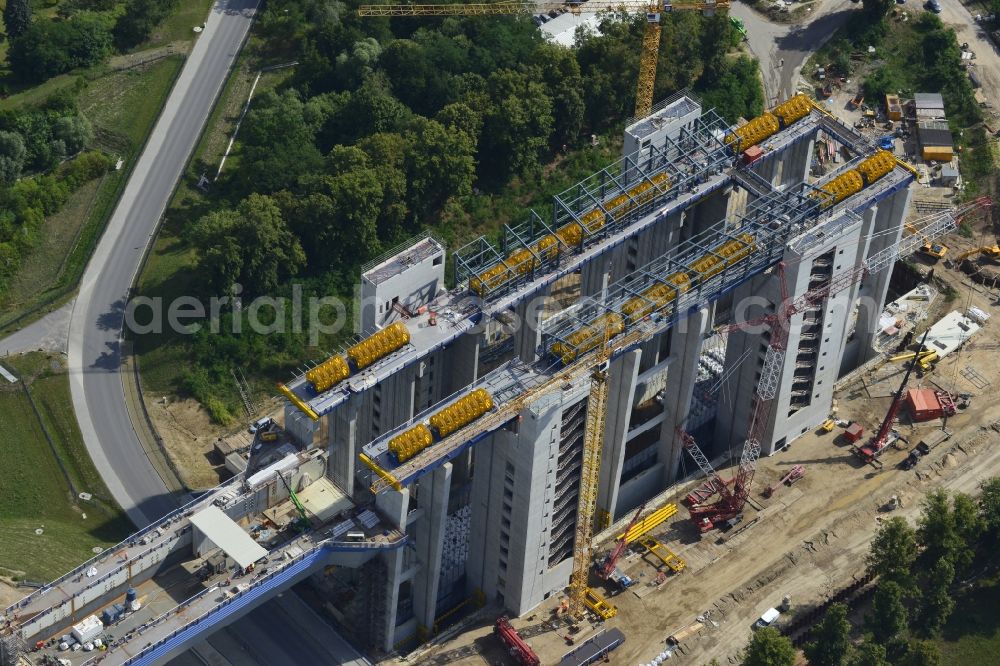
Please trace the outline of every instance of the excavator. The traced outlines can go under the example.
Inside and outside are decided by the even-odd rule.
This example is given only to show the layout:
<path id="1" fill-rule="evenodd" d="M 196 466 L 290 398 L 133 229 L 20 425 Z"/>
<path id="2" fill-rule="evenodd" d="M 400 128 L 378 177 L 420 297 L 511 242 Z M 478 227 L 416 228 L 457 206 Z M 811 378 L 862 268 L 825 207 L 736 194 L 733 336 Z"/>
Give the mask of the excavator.
<path id="1" fill-rule="evenodd" d="M 994 261 L 1000 262 L 1000 245 L 995 244 L 991 246 L 983 246 L 966 251 L 958 255 L 955 259 L 956 263 L 957 263 L 974 256 L 980 254 Z"/>
<path id="2" fill-rule="evenodd" d="M 288 482 L 279 471 L 278 475 L 284 484 L 295 507 L 299 516 L 292 524 L 292 528 L 299 532 L 305 531 L 311 527 L 311 522 L 309 519 L 305 508 Z"/>
<path id="3" fill-rule="evenodd" d="M 948 251 L 948 247 L 942 243 L 938 243 L 930 239 L 924 238 L 925 242 L 921 247 L 919 251 L 926 256 L 936 261 L 944 257 Z M 919 231 L 910 223 L 906 223 L 905 228 L 910 234 L 917 235 Z"/>

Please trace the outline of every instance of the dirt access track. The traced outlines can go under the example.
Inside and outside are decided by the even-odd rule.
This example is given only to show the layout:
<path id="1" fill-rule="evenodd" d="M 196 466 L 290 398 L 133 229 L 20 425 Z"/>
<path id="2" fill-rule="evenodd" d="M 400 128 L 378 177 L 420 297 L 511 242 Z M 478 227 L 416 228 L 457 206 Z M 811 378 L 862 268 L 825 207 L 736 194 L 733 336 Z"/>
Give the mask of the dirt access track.
<path id="1" fill-rule="evenodd" d="M 687 569 L 656 589 L 652 584 L 659 562 L 650 556 L 631 555 L 620 567 L 637 582 L 631 589 L 609 598 L 619 611 L 605 626 L 622 629 L 627 641 L 613 653 L 612 664 L 647 664 L 664 648 L 667 636 L 695 622 L 698 616 L 709 616 L 702 631 L 682 644 L 670 663 L 703 664 L 716 657 L 722 663 L 735 659 L 751 635 L 750 625 L 769 607 L 777 606 L 786 594 L 792 598 L 792 615 L 820 604 L 862 575 L 870 540 L 884 516 L 900 515 L 915 523 L 924 493 L 938 487 L 975 495 L 981 482 L 1000 473 L 1000 405 L 990 400 L 990 386 L 977 390 L 960 373 L 969 365 L 994 384 L 1000 380 L 1000 366 L 992 349 L 975 350 L 976 346 L 1000 342 L 1000 326 L 993 320 L 981 330 L 971 351 L 956 352 L 923 378 L 911 378 L 909 386 L 932 386 L 936 380 L 974 394 L 972 407 L 947 421 L 952 437 L 932 450 L 911 472 L 897 467 L 908 452 L 890 448 L 883 456 L 883 470 L 862 464 L 851 454 L 839 428 L 825 434 L 810 432 L 795 440 L 789 448 L 759 463 L 751 500 L 740 534 L 712 532 L 698 540 L 683 507 L 658 538 L 687 561 Z M 488 607 L 464 626 L 465 632 L 448 632 L 407 659 L 409 664 L 513 664 L 491 634 L 491 623 L 499 611 Z M 554 597 L 515 624 L 546 664 L 557 663 L 570 648 L 548 621 L 559 600 Z M 862 376 L 840 388 L 836 400 L 839 418 L 863 422 L 868 437 L 889 406 L 889 398 L 869 398 Z M 991 294 L 956 284 L 962 297 L 935 310 L 961 309 L 968 302 L 997 315 Z M 806 465 L 807 475 L 793 486 L 780 488 L 770 500 L 760 494 L 796 464 Z M 912 426 L 905 415 L 897 428 L 909 441 L 908 449 L 941 425 L 940 421 Z M 898 495 L 903 507 L 889 514 L 879 511 L 892 495 Z M 599 629 L 595 625 L 584 627 L 582 641 Z M 677 492 L 673 499 L 678 505 L 691 484 Z M 603 543 L 594 552 L 604 553 L 611 544 Z M 597 588 L 603 594 L 610 595 L 612 590 Z"/>

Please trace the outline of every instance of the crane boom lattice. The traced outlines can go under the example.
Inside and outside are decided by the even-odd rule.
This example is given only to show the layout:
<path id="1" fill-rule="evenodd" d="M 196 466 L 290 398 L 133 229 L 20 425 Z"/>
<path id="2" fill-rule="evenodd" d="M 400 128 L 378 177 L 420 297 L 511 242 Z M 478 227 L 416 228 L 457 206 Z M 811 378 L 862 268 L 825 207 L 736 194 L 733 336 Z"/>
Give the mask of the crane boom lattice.
<path id="1" fill-rule="evenodd" d="M 602 345 L 596 359 L 596 366 L 591 376 L 592 381 L 588 400 L 583 445 L 583 456 L 580 480 L 577 518 L 575 527 L 574 560 L 570 581 L 569 611 L 573 615 L 579 617 L 585 612 L 587 595 L 589 591 L 588 581 L 592 556 L 592 538 L 598 491 L 600 466 L 606 420 L 608 390 L 607 377 L 611 353 L 610 340 L 611 327 L 604 326 Z"/>
<path id="2" fill-rule="evenodd" d="M 749 496 L 763 439 L 773 405 L 781 369 L 784 361 L 791 318 L 796 314 L 816 305 L 861 281 L 867 274 L 876 273 L 892 265 L 897 258 L 913 252 L 924 242 L 928 242 L 954 229 L 963 217 L 992 206 L 992 199 L 982 197 L 955 210 L 933 215 L 923 221 L 919 232 L 907 236 L 869 258 L 863 265 L 842 273 L 828 282 L 793 299 L 787 293 L 783 263 L 778 264 L 778 276 L 782 298 L 775 312 L 753 320 L 730 325 L 724 330 L 745 329 L 766 324 L 771 333 L 771 340 L 766 353 L 764 366 L 755 392 L 751 421 L 732 488 L 718 476 L 691 435 L 679 430 L 683 445 L 708 478 L 708 488 L 721 498 L 713 504 L 705 503 L 713 496 L 702 497 L 691 509 L 692 518 L 702 531 L 719 522 L 732 518 L 741 513 Z"/>

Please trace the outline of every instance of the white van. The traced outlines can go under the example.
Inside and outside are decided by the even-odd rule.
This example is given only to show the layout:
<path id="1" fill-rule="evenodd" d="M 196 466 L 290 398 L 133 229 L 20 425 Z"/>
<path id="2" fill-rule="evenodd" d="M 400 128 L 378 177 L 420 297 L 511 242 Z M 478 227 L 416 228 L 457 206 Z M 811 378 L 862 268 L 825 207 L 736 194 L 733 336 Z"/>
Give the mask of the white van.
<path id="1" fill-rule="evenodd" d="M 774 608 L 770 608 L 763 613 L 753 626 L 756 629 L 771 626 L 776 622 L 780 615 L 780 612 Z"/>

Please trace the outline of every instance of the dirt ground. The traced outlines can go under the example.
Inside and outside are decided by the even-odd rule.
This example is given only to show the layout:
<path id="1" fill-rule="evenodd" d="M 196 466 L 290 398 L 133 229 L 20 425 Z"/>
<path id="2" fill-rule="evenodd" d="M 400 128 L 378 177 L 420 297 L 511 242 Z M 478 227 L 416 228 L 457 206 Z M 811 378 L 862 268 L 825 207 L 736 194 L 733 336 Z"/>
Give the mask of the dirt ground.
<path id="1" fill-rule="evenodd" d="M 241 419 L 237 425 L 229 427 L 220 426 L 211 422 L 208 412 L 196 400 L 173 397 L 156 397 L 145 395 L 146 406 L 158 434 L 163 438 L 164 446 L 187 486 L 192 489 L 206 489 L 214 487 L 230 475 L 222 460 L 214 456 L 214 444 L 220 437 L 229 441 L 233 449 L 250 445 L 247 424 L 251 419 Z M 254 417 L 270 416 L 283 424 L 283 412 L 275 397 L 260 409 L 260 414 Z"/>
<path id="2" fill-rule="evenodd" d="M 5 608 L 18 601 L 26 595 L 27 591 L 19 589 L 4 579 L 0 577 L 0 608 Z"/>
<path id="3" fill-rule="evenodd" d="M 967 346 L 947 357 L 929 374 L 911 379 L 909 386 L 945 386 L 974 395 L 971 408 L 947 420 L 952 437 L 937 447 L 910 472 L 898 468 L 908 451 L 891 449 L 883 456 L 882 470 L 862 464 L 851 454 L 839 428 L 828 434 L 808 432 L 783 451 L 759 462 L 751 508 L 745 515 L 743 532 L 732 531 L 721 543 L 717 532 L 698 539 L 682 506 L 676 518 L 655 536 L 687 561 L 687 569 L 655 590 L 658 559 L 630 555 L 622 568 L 637 582 L 630 590 L 609 598 L 619 613 L 605 625 L 623 630 L 627 641 L 613 654 L 612 663 L 648 663 L 664 649 L 667 636 L 705 617 L 705 628 L 673 654 L 672 663 L 703 664 L 713 658 L 732 663 L 749 638 L 750 626 L 763 611 L 790 596 L 793 616 L 818 604 L 863 574 L 863 560 L 882 515 L 898 515 L 915 522 L 921 497 L 930 489 L 941 487 L 974 494 L 984 479 L 1000 474 L 1000 405 L 989 399 L 994 384 L 1000 384 L 1000 363 L 993 347 L 1000 345 L 1000 326 L 990 320 Z M 464 633 L 433 643 L 406 662 L 422 664 L 512 664 L 491 633 L 491 611 L 487 610 Z M 934 266 L 937 279 L 950 283 L 959 294 L 950 302 L 939 295 L 925 326 L 954 309 L 964 310 L 970 304 L 998 316 L 997 294 L 972 283 L 964 275 L 940 262 Z M 867 434 L 877 429 L 891 399 L 870 397 L 863 376 L 838 389 L 836 400 L 838 418 L 862 422 Z M 571 648 L 547 623 L 558 600 L 554 598 L 527 617 L 512 620 L 546 664 L 555 663 Z M 781 487 L 770 500 L 760 493 L 798 463 L 806 466 L 806 476 L 791 487 Z M 904 413 L 896 427 L 913 444 L 940 426 L 941 421 L 912 425 Z M 991 384 L 976 386 L 961 373 L 970 366 Z M 887 514 L 880 510 L 893 494 L 902 499 L 902 508 Z M 943 240 L 958 249 L 973 242 L 953 234 Z M 584 639 L 600 627 L 595 624 L 585 629 Z M 672 499 L 679 505 L 686 488 Z M 610 543 L 597 547 L 598 553 L 608 550 Z"/>

